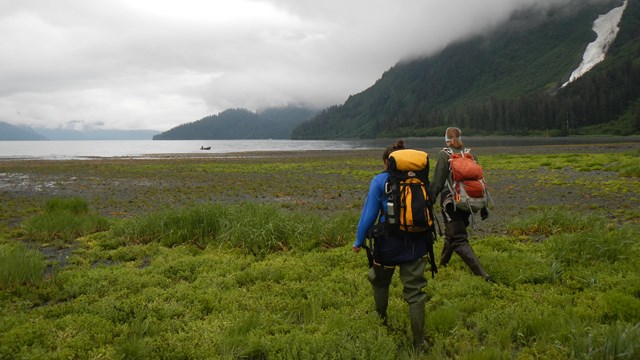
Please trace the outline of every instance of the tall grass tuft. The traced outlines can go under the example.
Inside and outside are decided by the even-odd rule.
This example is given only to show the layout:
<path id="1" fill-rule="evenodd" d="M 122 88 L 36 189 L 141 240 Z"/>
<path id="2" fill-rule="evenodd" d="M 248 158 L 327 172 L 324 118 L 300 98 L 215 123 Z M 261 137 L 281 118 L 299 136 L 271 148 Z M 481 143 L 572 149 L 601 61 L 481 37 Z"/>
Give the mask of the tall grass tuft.
<path id="1" fill-rule="evenodd" d="M 88 213 L 89 208 L 88 204 L 84 199 L 77 197 L 73 197 L 69 198 L 53 198 L 46 201 L 45 206 L 45 211 L 48 213 L 52 213 L 62 211 L 71 213 L 75 215 L 82 215 Z"/>
<path id="2" fill-rule="evenodd" d="M 46 266 L 44 255 L 37 251 L 28 249 L 21 243 L 15 244 L 0 244 L 0 288 L 12 288 L 24 284 L 30 285 L 40 282 Z"/>
<path id="3" fill-rule="evenodd" d="M 149 350 L 147 345 L 143 341 L 144 336 L 148 333 L 148 324 L 145 324 L 141 319 L 135 319 L 131 322 L 125 338 L 114 347 L 119 359 L 144 359 L 149 358 Z"/>
<path id="4" fill-rule="evenodd" d="M 109 229 L 110 223 L 106 218 L 90 213 L 88 203 L 83 199 L 75 197 L 71 198 L 54 198 L 47 201 L 45 205 L 45 211 L 25 221 L 22 225 L 25 230 L 25 234 L 33 240 L 44 242 L 57 241 L 70 242 L 77 238 Z"/>
<path id="5" fill-rule="evenodd" d="M 259 341 L 251 340 L 249 335 L 254 331 L 259 331 L 261 326 L 261 321 L 260 316 L 254 313 L 250 313 L 245 319 L 241 319 L 237 322 L 226 329 L 223 339 L 219 345 L 219 352 L 224 358 L 237 359 L 267 359 L 267 349 Z"/>
<path id="6" fill-rule="evenodd" d="M 540 234 L 548 236 L 558 233 L 572 233 L 604 227 L 605 223 L 602 217 L 591 215 L 578 214 L 562 206 L 556 207 L 543 208 L 532 215 L 524 217 L 518 217 L 509 222 L 506 227 L 511 234 L 518 235 L 525 235 Z"/>
<path id="7" fill-rule="evenodd" d="M 114 235 L 126 238 L 136 243 L 145 244 L 153 242 L 157 242 L 169 247 L 185 243 L 192 243 L 204 247 L 209 243 L 208 239 L 218 236 L 222 228 L 224 219 L 228 218 L 227 209 L 219 204 L 209 204 L 200 206 L 155 212 L 137 218 L 129 219 L 114 226 L 112 230 Z"/>
<path id="8" fill-rule="evenodd" d="M 640 358 L 640 324 L 615 323 L 607 327 L 598 329 L 591 334 L 587 334 L 579 333 L 574 336 L 575 343 L 572 348 L 572 357 L 578 359 L 619 359 L 628 360 Z"/>
<path id="9" fill-rule="evenodd" d="M 227 243 L 235 247 L 246 248 L 251 254 L 258 254 L 280 250 L 286 250 L 295 244 L 304 245 L 310 241 L 310 234 L 309 230 L 317 226 L 313 218 L 306 220 L 297 212 L 287 216 L 273 205 L 262 205 L 254 203 L 245 203 L 230 208 L 230 216 L 224 222 L 225 227 L 217 239 L 220 243 Z"/>
<path id="10" fill-rule="evenodd" d="M 594 358 L 605 359 L 636 359 L 640 358 L 640 324 L 636 324 L 632 326 L 618 323 L 610 327 L 607 332 L 604 345 L 594 354 Z"/>
<path id="11" fill-rule="evenodd" d="M 605 227 L 599 227 L 590 231 L 586 231 L 575 233 L 564 233 L 555 235 L 549 238 L 545 243 L 548 248 L 550 253 L 559 261 L 567 265 L 581 264 L 587 266 L 591 265 L 597 262 L 612 263 L 633 255 L 636 242 L 637 231 L 635 231 L 632 225 L 627 225 L 622 227 L 611 230 Z"/>
<path id="12" fill-rule="evenodd" d="M 345 244 L 345 234 L 352 232 L 353 223 L 344 221 L 344 216 L 336 216 L 329 218 L 323 218 L 318 215 L 283 210 L 275 205 L 246 202 L 234 205 L 212 204 L 200 204 L 185 208 L 158 212 L 121 222 L 112 229 L 114 235 L 125 238 L 134 243 L 143 243 L 158 242 L 169 247 L 184 244 L 193 244 L 202 248 L 209 246 L 224 246 L 244 249 L 255 255 L 263 255 L 271 252 L 292 249 L 307 250 L 321 246 L 326 247 L 340 246 Z"/>
<path id="13" fill-rule="evenodd" d="M 350 239 L 345 238 L 355 234 L 359 214 L 354 212 L 345 212 L 341 213 L 336 213 L 329 218 L 322 222 L 322 236 L 320 239 L 320 246 L 324 248 L 332 248 L 341 246 L 349 242 Z"/>

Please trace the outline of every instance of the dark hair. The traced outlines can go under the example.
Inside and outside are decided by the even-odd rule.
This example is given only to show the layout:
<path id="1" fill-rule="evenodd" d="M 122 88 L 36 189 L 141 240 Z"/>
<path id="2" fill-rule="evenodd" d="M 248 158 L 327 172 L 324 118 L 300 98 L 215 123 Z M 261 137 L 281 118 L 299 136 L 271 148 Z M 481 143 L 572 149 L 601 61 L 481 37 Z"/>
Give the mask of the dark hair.
<path id="1" fill-rule="evenodd" d="M 451 143 L 451 147 L 452 147 L 456 149 L 460 149 L 464 148 L 464 145 L 461 139 L 462 134 L 460 129 L 456 127 L 450 127 L 446 129 L 445 136 L 446 141 L 450 141 Z"/>
<path id="2" fill-rule="evenodd" d="M 388 147 L 385 151 L 382 156 L 383 161 L 387 160 L 392 152 L 397 151 L 395 150 L 405 149 L 405 147 L 404 140 L 398 140 L 396 143 Z"/>

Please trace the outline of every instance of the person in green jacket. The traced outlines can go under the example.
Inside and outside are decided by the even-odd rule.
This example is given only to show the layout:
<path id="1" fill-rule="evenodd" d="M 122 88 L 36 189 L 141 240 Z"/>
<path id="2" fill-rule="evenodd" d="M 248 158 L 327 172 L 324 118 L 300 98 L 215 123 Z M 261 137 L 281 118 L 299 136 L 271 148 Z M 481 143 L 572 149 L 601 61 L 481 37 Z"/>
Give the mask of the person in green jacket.
<path id="1" fill-rule="evenodd" d="M 451 178 L 449 166 L 449 152 L 457 153 L 462 152 L 465 148 L 461 138 L 461 129 L 454 127 L 448 127 L 445 133 L 445 140 L 447 147 L 439 152 L 433 178 L 430 187 L 430 194 L 432 194 L 434 203 L 439 195 L 445 226 L 445 236 L 444 243 L 440 260 L 440 266 L 445 267 L 449 262 L 454 252 L 458 254 L 475 275 L 482 276 L 486 281 L 491 282 L 491 277 L 484 269 L 469 243 L 467 230 L 471 213 L 454 206 L 453 197 L 446 183 Z M 485 206 L 480 212 L 483 221 L 489 216 L 488 210 Z"/>

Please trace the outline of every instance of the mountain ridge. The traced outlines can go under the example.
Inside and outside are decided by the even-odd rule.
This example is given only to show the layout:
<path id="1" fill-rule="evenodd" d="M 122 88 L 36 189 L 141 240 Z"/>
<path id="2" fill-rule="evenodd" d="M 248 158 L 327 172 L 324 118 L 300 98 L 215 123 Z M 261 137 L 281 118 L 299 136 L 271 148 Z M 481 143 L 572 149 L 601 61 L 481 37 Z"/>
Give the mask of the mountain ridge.
<path id="1" fill-rule="evenodd" d="M 46 140 L 46 138 L 29 127 L 16 126 L 0 120 L 0 141 L 27 141 Z"/>
<path id="2" fill-rule="evenodd" d="M 56 128 L 36 128 L 25 126 L 18 126 L 0 121 L 0 141 L 43 141 L 52 140 L 56 141 L 93 140 L 151 140 L 153 135 L 160 132 L 156 130 L 130 130 L 110 129 L 88 128 L 80 130 L 60 127 Z"/>
<path id="3" fill-rule="evenodd" d="M 190 123 L 185 123 L 154 136 L 153 140 L 210 140 L 233 139 L 289 139 L 293 128 L 312 117 L 317 111 L 312 109 L 294 106 L 279 108 L 269 108 L 255 113 L 245 109 L 228 109 L 215 115 L 211 115 Z"/>
<path id="4" fill-rule="evenodd" d="M 638 133 L 638 112 L 633 104 L 640 95 L 640 48 L 636 26 L 640 15 L 638 1 L 629 1 L 620 23 L 620 31 L 603 63 L 597 65 L 581 78 L 560 91 L 560 85 L 567 81 L 571 73 L 579 65 L 586 47 L 596 36 L 593 27 L 594 19 L 622 4 L 620 0 L 583 3 L 578 2 L 540 14 L 528 9 L 514 14 L 510 20 L 492 32 L 451 44 L 438 54 L 429 57 L 400 62 L 387 70 L 373 86 L 348 98 L 343 104 L 330 107 L 320 112 L 317 116 L 294 129 L 292 139 L 368 138 L 440 135 L 446 126 L 461 126 L 469 134 L 501 134 L 524 135 L 530 134 L 571 135 L 588 128 L 595 132 L 606 131 L 593 125 L 619 122 L 607 131 L 620 135 Z M 617 58 L 622 51 L 628 52 L 616 64 L 609 58 Z M 616 78 L 616 84 L 607 84 L 607 78 Z"/>

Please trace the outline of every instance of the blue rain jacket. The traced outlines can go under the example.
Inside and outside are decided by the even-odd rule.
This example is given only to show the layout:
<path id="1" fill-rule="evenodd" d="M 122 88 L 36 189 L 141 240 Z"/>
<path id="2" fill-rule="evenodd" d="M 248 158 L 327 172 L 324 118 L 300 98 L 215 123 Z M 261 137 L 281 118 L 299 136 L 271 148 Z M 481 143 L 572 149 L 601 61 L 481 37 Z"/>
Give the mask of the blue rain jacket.
<path id="1" fill-rule="evenodd" d="M 374 257 L 377 262 L 386 265 L 395 265 L 416 260 L 427 254 L 427 243 L 430 235 L 427 233 L 398 233 L 394 234 L 390 234 L 383 239 L 376 239 L 374 246 Z M 385 184 L 389 175 L 386 171 L 377 175 L 372 179 L 367 197 L 357 226 L 356 239 L 353 246 L 360 248 L 365 244 L 366 235 L 368 230 L 372 228 L 376 223 L 383 223 L 385 219 L 384 214 L 386 210 L 387 202 L 387 196 L 385 192 Z"/>

